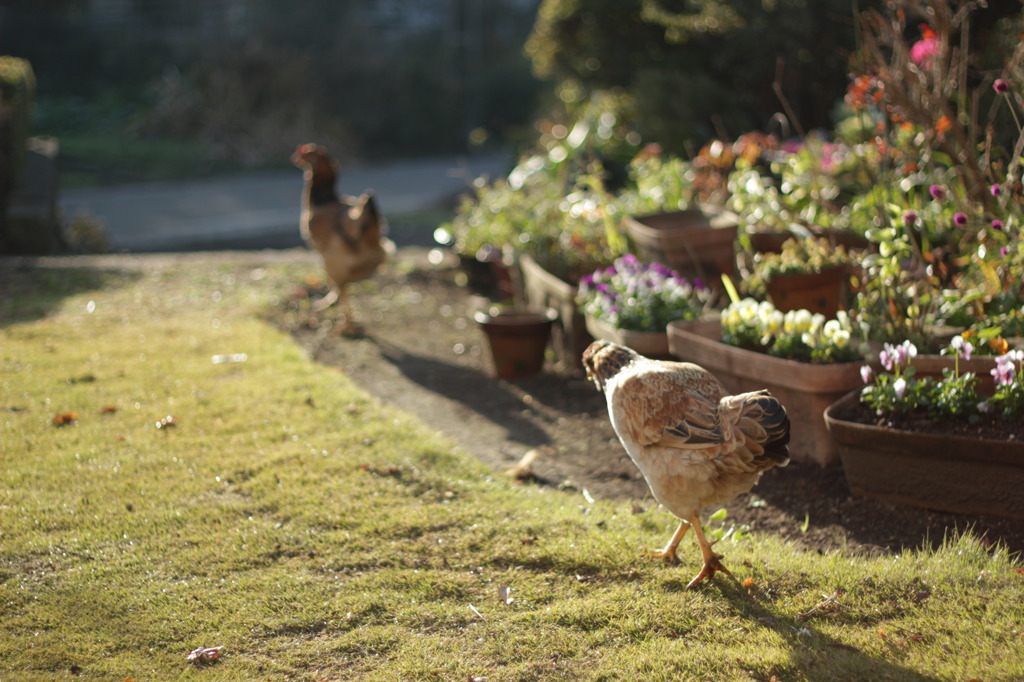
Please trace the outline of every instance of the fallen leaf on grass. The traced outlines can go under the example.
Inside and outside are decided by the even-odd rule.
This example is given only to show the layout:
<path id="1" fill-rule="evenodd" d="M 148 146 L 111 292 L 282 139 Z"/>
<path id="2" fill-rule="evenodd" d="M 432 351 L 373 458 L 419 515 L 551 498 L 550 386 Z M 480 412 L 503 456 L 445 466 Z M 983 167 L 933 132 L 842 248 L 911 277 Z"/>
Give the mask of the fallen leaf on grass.
<path id="1" fill-rule="evenodd" d="M 177 425 L 176 418 L 170 415 L 167 415 L 155 423 L 155 427 L 158 429 L 166 429 L 178 426 Z"/>
<path id="2" fill-rule="evenodd" d="M 212 663 L 219 660 L 221 651 L 224 646 L 216 647 L 198 647 L 188 654 L 187 661 L 198 664 Z"/>
<path id="3" fill-rule="evenodd" d="M 837 642 L 831 642 L 826 645 L 832 648 L 841 649 L 856 652 L 860 652 L 857 648 L 851 645 Z"/>
<path id="4" fill-rule="evenodd" d="M 753 577 L 749 577 L 744 580 L 742 584 L 744 588 L 750 588 L 754 585 L 755 581 Z"/>
<path id="5" fill-rule="evenodd" d="M 57 413 L 52 419 L 52 424 L 57 427 L 64 427 L 73 424 L 78 418 L 78 414 L 74 412 L 69 412 L 65 413 Z"/>
<path id="6" fill-rule="evenodd" d="M 542 456 L 554 454 L 553 449 L 546 447 L 532 449 L 526 452 L 515 465 L 506 470 L 505 474 L 510 477 L 521 482 L 537 481 L 539 478 L 533 470 L 533 463 Z"/>
<path id="7" fill-rule="evenodd" d="M 374 475 L 381 476 L 386 476 L 398 478 L 402 477 L 402 469 L 400 466 L 391 464 L 384 467 L 380 468 L 367 464 L 363 464 L 358 467 L 362 470 Z"/>
<path id="8" fill-rule="evenodd" d="M 116 413 L 118 408 L 113 405 L 106 405 L 100 408 L 100 414 L 111 414 Z"/>

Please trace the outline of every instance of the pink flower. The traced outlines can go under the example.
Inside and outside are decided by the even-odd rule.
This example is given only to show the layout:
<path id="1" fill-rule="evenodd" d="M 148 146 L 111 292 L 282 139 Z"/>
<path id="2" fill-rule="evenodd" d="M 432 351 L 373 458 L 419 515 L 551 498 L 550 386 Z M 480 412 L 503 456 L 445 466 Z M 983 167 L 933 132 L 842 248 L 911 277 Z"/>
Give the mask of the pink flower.
<path id="1" fill-rule="evenodd" d="M 999 184 L 993 184 L 990 188 L 990 192 L 993 197 L 997 197 L 1001 195 L 1001 188 Z"/>
<path id="2" fill-rule="evenodd" d="M 995 358 L 996 367 L 990 371 L 997 385 L 1009 386 L 1013 384 L 1015 379 L 1015 371 L 1014 362 L 1011 356 L 1012 352 Z"/>
<path id="3" fill-rule="evenodd" d="M 959 212 L 954 215 L 954 222 L 957 226 L 962 227 L 966 226 L 968 222 L 968 218 L 966 214 Z"/>
<path id="4" fill-rule="evenodd" d="M 991 221 L 991 227 L 996 230 L 999 231 L 1003 230 L 1005 224 L 1000 220 L 996 219 Z"/>
<path id="5" fill-rule="evenodd" d="M 1003 94 L 1007 93 L 1010 89 L 1007 81 L 1003 79 L 999 78 L 994 81 L 993 86 L 996 93 Z"/>
<path id="6" fill-rule="evenodd" d="M 904 224 L 908 227 L 912 226 L 917 223 L 918 216 L 916 212 L 912 210 L 907 210 L 903 215 L 903 220 Z"/>
<path id="7" fill-rule="evenodd" d="M 946 196 L 946 189 L 939 185 L 930 185 L 929 192 L 932 198 L 936 200 L 943 200 Z"/>
<path id="8" fill-rule="evenodd" d="M 933 59 L 939 50 L 939 44 L 937 39 L 933 37 L 929 37 L 916 42 L 911 48 L 910 53 L 911 60 L 915 63 L 926 68 L 930 67 Z"/>
<path id="9" fill-rule="evenodd" d="M 873 375 L 873 370 L 869 365 L 865 365 L 860 368 L 860 374 L 863 381 L 866 384 L 870 383 Z"/>

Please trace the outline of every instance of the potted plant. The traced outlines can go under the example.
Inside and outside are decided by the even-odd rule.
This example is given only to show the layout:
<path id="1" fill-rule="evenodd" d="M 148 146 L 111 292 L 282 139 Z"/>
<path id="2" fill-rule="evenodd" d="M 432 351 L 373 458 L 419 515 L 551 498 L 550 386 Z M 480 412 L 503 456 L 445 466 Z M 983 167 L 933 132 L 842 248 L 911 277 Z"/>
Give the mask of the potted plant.
<path id="1" fill-rule="evenodd" d="M 743 290 L 751 296 L 768 298 L 777 309 L 784 311 L 804 309 L 831 317 L 848 304 L 850 275 L 856 264 L 856 257 L 842 245 L 835 245 L 824 237 L 794 238 L 786 239 L 779 252 L 757 253 L 753 255 L 753 266 L 750 276 L 743 280 Z"/>
<path id="2" fill-rule="evenodd" d="M 620 195 L 619 203 L 623 211 L 622 223 L 637 253 L 643 260 L 665 264 L 685 276 L 702 279 L 705 283 L 716 286 L 721 274 L 733 274 L 735 270 L 735 242 L 738 228 L 732 218 L 701 202 L 698 176 L 691 164 L 675 157 L 663 157 L 656 146 L 648 146 L 632 161 L 630 169 L 633 186 Z"/>
<path id="3" fill-rule="evenodd" d="M 648 357 L 665 358 L 670 356 L 666 329 L 669 323 L 675 320 L 695 320 L 706 310 L 712 299 L 711 291 L 699 280 L 689 281 L 661 263 L 644 264 L 631 253 L 617 259 L 612 265 L 585 276 L 580 281 L 577 300 L 584 313 L 587 329 L 594 338 L 604 338 L 627 346 Z"/>
<path id="4" fill-rule="evenodd" d="M 823 417 L 826 408 L 861 383 L 860 369 L 865 357 L 861 340 L 866 333 L 842 310 L 832 319 L 804 310 L 783 313 L 768 302 L 758 302 L 748 298 L 735 301 L 723 310 L 718 320 L 704 320 L 690 323 L 674 322 L 668 326 L 670 352 L 682 360 L 696 363 L 713 373 L 730 392 L 737 393 L 767 388 L 786 408 L 792 422 L 801 427 L 794 430 L 789 450 L 794 460 L 828 464 L 836 458 L 838 452 L 828 436 Z"/>
<path id="5" fill-rule="evenodd" d="M 850 489 L 856 494 L 945 511 L 990 514 L 1024 519 L 1024 352 L 1015 349 L 991 360 L 991 386 L 987 391 L 976 373 L 962 370 L 960 360 L 970 360 L 973 346 L 961 336 L 956 336 L 948 349 L 955 362 L 939 376 L 920 374 L 913 363 L 918 350 L 912 342 L 885 345 L 879 356 L 881 371 L 866 367 L 862 370 L 865 386 L 844 397 L 826 410 L 826 424 L 837 446 Z"/>

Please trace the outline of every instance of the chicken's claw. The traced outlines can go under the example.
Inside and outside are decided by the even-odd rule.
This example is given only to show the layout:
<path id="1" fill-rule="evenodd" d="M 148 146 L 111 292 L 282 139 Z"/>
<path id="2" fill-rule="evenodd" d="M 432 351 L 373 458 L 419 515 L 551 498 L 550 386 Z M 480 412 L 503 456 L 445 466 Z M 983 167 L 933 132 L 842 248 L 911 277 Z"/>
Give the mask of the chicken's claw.
<path id="1" fill-rule="evenodd" d="M 676 551 L 675 547 L 666 547 L 664 549 L 652 552 L 645 552 L 642 556 L 659 559 L 658 558 L 664 559 L 667 564 L 672 565 L 676 565 L 680 563 Z"/>
<path id="2" fill-rule="evenodd" d="M 705 562 L 701 570 L 693 580 L 687 585 L 687 589 L 691 589 L 704 580 L 713 577 L 716 572 L 721 572 L 727 575 L 731 575 L 731 573 L 720 561 L 722 555 L 712 554 Z"/>

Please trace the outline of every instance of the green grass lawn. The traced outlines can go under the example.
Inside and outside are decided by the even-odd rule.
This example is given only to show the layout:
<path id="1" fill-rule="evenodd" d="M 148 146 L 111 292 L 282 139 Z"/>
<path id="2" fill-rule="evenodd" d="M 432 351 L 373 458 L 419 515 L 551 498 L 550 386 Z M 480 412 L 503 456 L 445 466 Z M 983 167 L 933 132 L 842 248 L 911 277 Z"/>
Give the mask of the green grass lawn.
<path id="1" fill-rule="evenodd" d="M 662 680 L 1024 680 L 1024 575 L 1011 558 L 968 537 L 951 538 L 941 550 L 874 557 L 809 553 L 761 533 L 717 545 L 734 573 L 686 592 L 700 556 L 692 540 L 682 546 L 683 566 L 669 567 L 639 556 L 664 542 L 676 524 L 662 509 L 633 514 L 630 501 L 587 501 L 577 493 L 517 484 L 494 474 L 415 418 L 380 405 L 337 370 L 320 366 L 260 316 L 315 270 L 302 264 L 262 264 L 254 260 L 156 259 L 143 269 L 0 268 L 0 521 L 0 680 L 211 680 Z M 193 648 L 223 646 L 219 661 L 201 666 L 185 660 Z M 214 363 L 213 356 L 243 353 L 246 361 Z M 54 416 L 73 414 L 66 426 L 55 426 Z"/>

